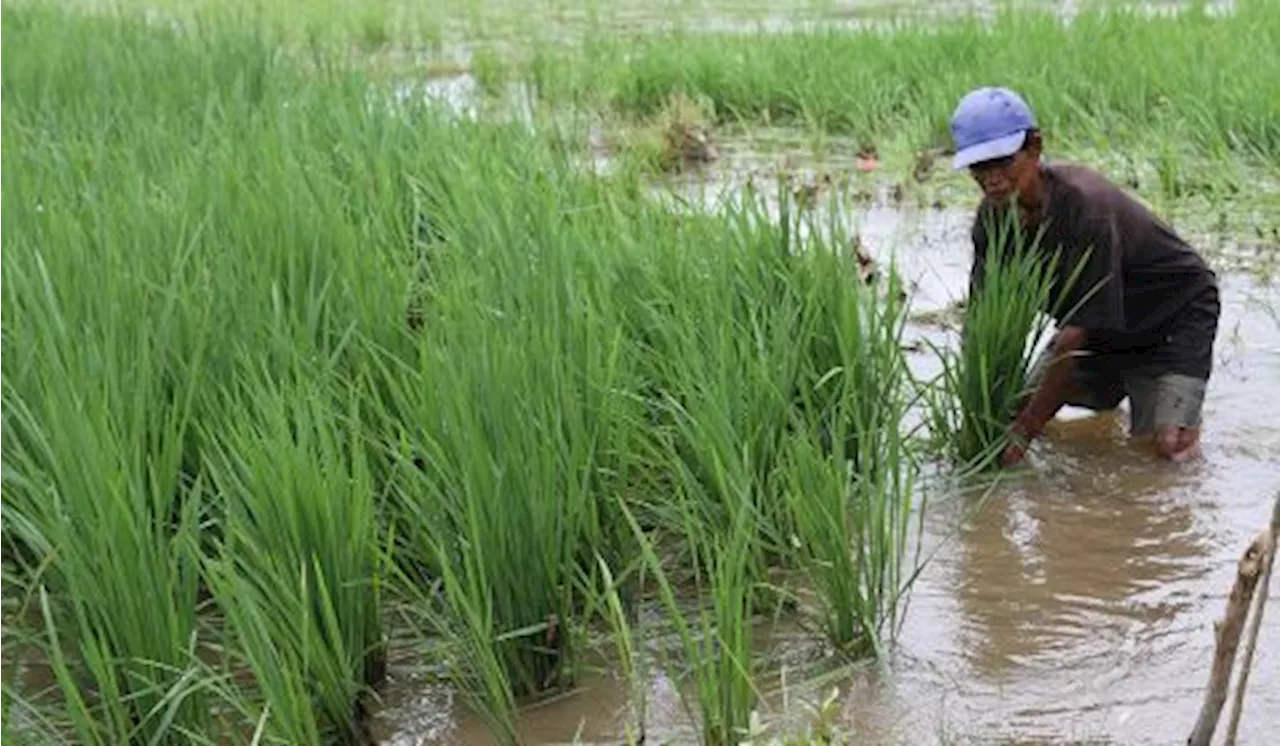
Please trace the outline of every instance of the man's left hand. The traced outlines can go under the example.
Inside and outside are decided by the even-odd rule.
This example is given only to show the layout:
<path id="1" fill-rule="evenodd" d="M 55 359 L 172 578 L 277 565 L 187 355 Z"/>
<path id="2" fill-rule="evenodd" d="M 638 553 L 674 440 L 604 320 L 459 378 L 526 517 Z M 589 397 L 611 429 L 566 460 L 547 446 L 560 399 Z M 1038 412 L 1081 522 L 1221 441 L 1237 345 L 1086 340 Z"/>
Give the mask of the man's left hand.
<path id="1" fill-rule="evenodd" d="M 1035 433 L 1038 428 L 1033 427 L 1027 422 L 1029 416 L 1025 408 L 1015 419 L 1011 425 L 1009 435 L 1009 441 L 1002 452 L 999 462 L 1002 467 L 1010 467 L 1021 463 L 1025 458 L 1027 448 Z"/>
<path id="2" fill-rule="evenodd" d="M 1025 457 L 1025 450 L 1020 444 L 1014 443 L 1008 443 L 1001 454 L 999 462 L 1001 467 L 1006 468 L 1012 467 L 1017 465 L 1023 461 Z"/>
<path id="3" fill-rule="evenodd" d="M 1010 441 L 1000 455 L 1001 466 L 1011 466 L 1023 461 L 1029 443 L 1038 436 L 1044 426 L 1066 402 L 1068 389 L 1074 370 L 1073 355 L 1082 347 L 1087 335 L 1081 327 L 1067 326 L 1056 335 L 1051 346 L 1053 357 L 1037 389 L 1023 403 L 1019 412 L 1011 424 L 1009 433 Z"/>

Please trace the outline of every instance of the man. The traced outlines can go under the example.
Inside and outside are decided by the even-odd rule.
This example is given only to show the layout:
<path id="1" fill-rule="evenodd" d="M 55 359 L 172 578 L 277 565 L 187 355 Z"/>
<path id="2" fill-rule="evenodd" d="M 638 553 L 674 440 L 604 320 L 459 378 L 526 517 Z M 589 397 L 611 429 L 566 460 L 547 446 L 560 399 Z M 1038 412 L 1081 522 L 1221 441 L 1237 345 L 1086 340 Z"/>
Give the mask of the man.
<path id="1" fill-rule="evenodd" d="M 1058 276 L 1053 299 L 1057 332 L 1031 378 L 1033 388 L 1011 425 L 1011 440 L 1000 461 L 1009 466 L 1023 459 L 1026 447 L 1066 403 L 1099 411 L 1115 409 L 1127 397 L 1130 403 L 1130 434 L 1138 438 L 1152 437 L 1159 457 L 1184 462 L 1198 450 L 1203 400 L 1210 373 L 1220 310 L 1216 275 L 1198 253 L 1143 205 L 1094 170 L 1084 166 L 1041 162 L 1041 133 L 1031 109 L 1019 95 L 1005 88 L 983 87 L 963 96 L 951 119 L 956 169 L 968 169 L 984 193 L 973 228 L 974 259 L 969 292 L 980 292 L 981 272 L 988 244 L 988 227 L 1016 208 L 1018 222 L 1027 235 L 1040 235 L 1042 256 L 1058 255 Z M 1064 294 L 1066 275 L 1079 266 L 1079 273 Z"/>

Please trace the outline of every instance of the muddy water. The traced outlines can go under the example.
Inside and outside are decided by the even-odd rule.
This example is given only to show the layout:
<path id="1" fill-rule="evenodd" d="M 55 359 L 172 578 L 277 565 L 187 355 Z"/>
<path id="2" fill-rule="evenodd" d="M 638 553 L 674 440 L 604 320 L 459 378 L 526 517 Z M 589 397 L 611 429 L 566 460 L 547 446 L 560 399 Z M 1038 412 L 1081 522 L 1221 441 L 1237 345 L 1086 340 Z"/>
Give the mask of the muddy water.
<path id="1" fill-rule="evenodd" d="M 1222 269 L 1223 313 L 1206 407 L 1202 458 L 1190 464 L 1168 465 L 1155 461 L 1145 446 L 1126 438 L 1126 411 L 1100 415 L 1066 409 L 1031 454 L 1029 472 L 1002 479 L 982 495 L 934 489 L 925 515 L 922 551 L 930 559 L 914 587 L 892 655 L 882 664 L 829 675 L 819 683 L 802 683 L 825 669 L 821 643 L 791 627 L 762 625 L 760 652 L 776 662 L 764 718 L 801 728 L 809 715 L 799 703 L 814 701 L 837 687 L 836 718 L 858 744 L 987 743 L 1077 743 L 1166 744 L 1184 742 L 1197 716 L 1212 659 L 1213 622 L 1222 614 L 1240 553 L 1267 521 L 1280 484 L 1280 420 L 1274 410 L 1280 375 L 1280 291 L 1252 274 Z M 865 195 L 842 200 L 850 228 L 869 252 L 884 262 L 891 254 L 912 283 L 914 311 L 938 310 L 964 294 L 969 254 L 967 209 L 927 209 Z M 619 742 L 636 714 L 625 683 L 604 672 L 584 681 L 579 691 L 525 711 L 521 728 L 529 743 Z M 491 743 L 482 725 L 443 688 L 406 680 L 393 688 L 377 723 L 387 745 Z M 1263 624 L 1241 727 L 1241 744 L 1268 744 L 1280 730 L 1280 601 L 1274 593 Z M 647 681 L 646 733 L 652 741 L 693 742 L 697 735 L 671 681 L 657 674 Z M 709 185 L 682 176 L 661 186 L 689 196 L 730 200 L 749 174 L 767 174 L 767 163 L 730 152 Z M 946 342 L 949 333 L 931 323 L 914 323 L 910 333 Z M 1189 233 L 1204 246 L 1233 246 L 1226 237 Z M 791 158 L 791 171 L 812 176 L 811 164 Z M 920 371 L 929 372 L 930 358 L 914 355 Z"/>
<path id="2" fill-rule="evenodd" d="M 1223 273 L 1224 306 L 1213 380 L 1206 399 L 1203 459 L 1172 467 L 1152 461 L 1145 447 L 1127 442 L 1125 414 L 1096 416 L 1068 409 L 1034 455 L 1034 473 L 999 486 L 972 515 L 962 514 L 970 500 L 940 500 L 926 520 L 935 543 L 955 529 L 915 589 L 892 678 L 852 688 L 849 715 L 874 730 L 907 717 L 914 742 L 929 742 L 942 726 L 953 735 L 1034 742 L 1171 743 L 1185 740 L 1198 710 L 1212 655 L 1212 622 L 1222 612 L 1240 552 L 1268 520 L 1271 503 L 1280 487 L 1280 425 L 1267 406 L 1280 375 L 1280 324 L 1274 314 L 1280 293 L 1247 274 Z M 1267 743 L 1280 722 L 1280 622 L 1271 601 L 1250 686 L 1242 743 Z M 963 292 L 967 215 L 943 213 L 934 249 L 915 249 L 931 300 L 942 301 L 942 293 Z"/>

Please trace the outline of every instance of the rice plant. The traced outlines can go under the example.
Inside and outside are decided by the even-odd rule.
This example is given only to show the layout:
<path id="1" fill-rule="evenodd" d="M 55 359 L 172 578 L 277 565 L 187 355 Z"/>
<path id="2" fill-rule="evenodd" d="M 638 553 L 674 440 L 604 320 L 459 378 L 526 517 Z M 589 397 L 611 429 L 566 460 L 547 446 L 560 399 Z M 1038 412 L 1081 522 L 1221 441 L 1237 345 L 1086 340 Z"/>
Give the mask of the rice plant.
<path id="1" fill-rule="evenodd" d="M 164 329 L 122 331 L 110 344 L 81 345 L 60 333 L 60 326 L 86 309 L 76 299 L 30 273 L 42 263 L 6 264 L 6 310 L 35 315 L 49 324 L 35 336 L 9 342 L 39 364 L 43 376 L 5 375 L 4 501 L 6 544 L 16 548 L 19 562 L 13 579 L 25 588 L 28 607 L 20 622 L 37 624 L 30 637 L 45 651 L 57 688 L 53 721 L 60 734 L 86 745 L 130 742 L 183 743 L 203 742 L 214 734 L 205 670 L 196 656 L 199 650 L 197 539 L 202 507 L 182 481 L 182 457 L 198 376 L 190 369 L 166 370 L 158 361 L 167 357 L 157 341 L 164 338 Z M 11 289 L 29 283 L 42 290 L 18 294 Z"/>
<path id="2" fill-rule="evenodd" d="M 226 397 L 230 415 L 224 430 L 211 435 L 207 467 L 212 489 L 224 504 L 224 536 L 208 569 L 215 596 L 226 618 L 228 638 L 253 673 L 269 715 L 267 736 L 289 742 L 362 743 L 363 698 L 382 678 L 385 666 L 382 620 L 384 574 L 378 522 L 380 507 L 358 424 L 359 390 L 352 386 L 334 395 L 307 381 L 274 381 L 269 374 L 250 370 L 237 390 L 251 393 Z"/>
<path id="3" fill-rule="evenodd" d="M 646 653 L 643 649 L 644 631 L 636 615 L 628 613 L 622 582 L 604 558 L 599 556 L 594 590 L 598 604 L 604 609 L 600 614 L 613 639 L 619 673 L 627 682 L 630 691 L 629 704 L 634 714 L 634 723 L 629 720 L 624 725 L 626 746 L 636 746 L 647 741 L 645 728 L 648 702 L 649 667 Z M 642 588 L 644 584 L 645 557 L 633 562 L 624 573 L 634 569 L 639 577 L 637 584 Z M 595 618 L 589 606 L 585 619 Z"/>
<path id="4" fill-rule="evenodd" d="M 1020 405 L 1030 393 L 1029 379 L 1036 356 L 1046 340 L 1057 308 L 1075 284 L 1086 260 L 1082 259 L 1076 267 L 1060 267 L 1060 255 L 1040 246 L 1042 231 L 1029 235 L 1014 211 L 1006 211 L 1001 219 L 987 214 L 988 245 L 973 278 L 970 296 L 966 303 L 959 351 L 939 351 L 942 368 L 929 408 L 931 435 L 936 445 L 960 463 L 978 470 L 992 465 L 1008 441 L 1008 428 Z"/>
<path id="5" fill-rule="evenodd" d="M 771 563 L 801 568 L 830 600 L 833 638 L 872 637 L 893 597 L 909 481 L 901 482 L 896 312 L 861 287 L 856 271 L 789 214 L 777 220 L 761 201 L 703 214 L 673 210 L 646 195 L 634 173 L 602 178 L 580 172 L 559 133 L 449 119 L 414 101 L 387 102 L 342 52 L 316 44 L 301 61 L 226 16 L 182 28 L 131 17 L 6 5 L 4 88 L 13 108 L 3 136 L 10 163 L 4 244 L 4 543 L 16 558 L 27 611 L 17 622 L 56 674 L 55 705 L 31 709 L 74 742 L 352 742 L 363 738 L 364 704 L 381 676 L 390 610 L 400 608 L 501 742 L 515 742 L 518 707 L 574 680 L 581 628 L 604 587 L 615 623 L 639 584 L 633 572 L 611 577 L 646 546 L 646 570 L 663 569 L 668 607 L 685 608 L 684 574 L 712 604 L 684 629 L 685 651 L 707 740 L 725 743 L 742 735 L 752 707 L 751 625 Z M 49 693 L 6 687 L 21 709 Z M 411 314 L 404 300 L 421 278 Z"/>
<path id="6" fill-rule="evenodd" d="M 1178 113 L 1169 124 L 1170 132 L 1209 156 L 1233 153 L 1274 163 L 1279 147 L 1280 59 L 1269 52 L 1280 36 L 1280 1 L 1244 0 L 1219 14 L 1206 3 L 1192 3 L 1174 13 L 1153 14 L 1143 8 L 1085 7 L 1065 21 L 1057 8 L 999 7 L 988 19 L 986 11 L 955 14 L 942 23 L 909 21 L 853 30 L 831 28 L 690 34 L 680 30 L 641 36 L 603 31 L 580 48 L 549 43 L 538 46 L 527 75 L 547 101 L 562 104 L 590 101 L 641 119 L 655 114 L 676 91 L 710 99 L 720 122 L 790 123 L 879 143 L 904 136 L 912 147 L 945 144 L 946 119 L 965 90 L 997 80 L 1024 93 L 1057 140 L 1113 148 L 1118 141 L 1139 148 L 1149 144 L 1154 112 Z"/>
<path id="7" fill-rule="evenodd" d="M 700 508 L 707 498 L 683 492 L 703 489 L 699 479 L 686 474 L 674 499 L 685 512 L 683 540 L 692 558 L 694 597 L 700 599 L 698 609 L 690 620 L 653 545 L 625 504 L 620 506 L 639 543 L 646 566 L 656 577 L 663 605 L 680 638 L 681 659 L 665 663 L 671 675 L 683 687 L 681 695 L 690 716 L 700 726 L 700 742 L 717 746 L 737 743 L 749 732 L 752 712 L 760 695 L 754 684 L 753 657 L 753 614 L 757 584 L 753 571 L 754 544 L 759 538 L 755 513 L 747 505 L 734 513 L 734 522 L 727 526 L 708 523 Z"/>
<path id="8" fill-rule="evenodd" d="M 507 161 L 480 154 L 452 186 L 453 209 L 458 211 L 449 243 L 468 250 L 442 262 L 414 359 L 372 352 L 383 405 L 379 417 L 380 442 L 398 467 L 392 484 L 396 563 L 409 618 L 427 636 L 439 636 L 452 679 L 503 742 L 514 741 L 513 711 L 518 704 L 573 682 L 577 653 L 572 629 L 583 605 L 581 573 L 593 573 L 596 553 L 614 559 L 618 524 L 607 499 L 627 483 L 626 445 L 639 417 L 619 330 L 599 294 L 610 265 L 599 256 L 597 233 L 618 243 L 626 234 L 595 213 L 574 214 L 581 200 L 596 196 L 595 188 L 550 166 L 539 175 L 540 189 L 519 191 L 504 181 L 497 194 L 483 170 L 510 168 Z M 536 171 L 539 151 L 529 149 L 527 167 Z"/>
<path id="9" fill-rule="evenodd" d="M 601 425 L 573 419 L 573 401 L 542 388 L 572 383 L 532 365 L 528 349 L 494 344 L 489 351 L 496 365 L 488 376 L 472 361 L 447 367 L 441 360 L 435 370 L 451 383 L 436 382 L 440 398 L 418 403 L 426 427 L 407 427 L 404 475 L 397 490 L 397 549 L 400 583 L 425 634 L 442 636 L 451 674 L 465 696 L 506 742 L 515 737 L 509 719 L 517 701 L 572 682 L 574 653 L 570 631 L 580 605 L 577 562 L 601 535 L 592 485 L 596 466 L 591 453 Z M 578 428 L 579 436 L 550 431 L 552 427 Z M 475 407 L 474 395 L 482 395 L 492 409 Z M 417 453 L 421 467 L 408 467 Z M 434 413 L 437 424 L 424 419 Z"/>
<path id="10" fill-rule="evenodd" d="M 822 261 L 806 255 L 794 219 L 773 220 L 764 197 L 749 194 L 742 203 L 726 207 L 720 215 L 727 225 L 719 238 L 699 241 L 696 255 L 682 250 L 656 256 L 650 271 L 639 274 L 637 298 L 645 300 L 634 312 L 627 310 L 628 336 L 637 342 L 636 353 L 651 421 L 650 439 L 661 443 L 650 460 L 669 485 L 674 474 L 698 479 L 702 487 L 687 494 L 704 499 L 699 509 L 703 521 L 720 526 L 734 525 L 739 510 L 752 509 L 770 536 L 778 533 L 785 516 L 777 501 L 777 463 L 783 438 L 794 423 L 792 417 L 807 358 L 817 350 L 814 335 L 831 331 L 814 323 L 830 308 L 808 303 L 802 276 L 807 263 Z M 668 525 L 678 535 L 684 531 L 685 509 L 669 501 L 644 497 L 639 504 L 645 519 Z M 776 553 L 770 541 L 754 544 L 756 578 Z M 663 485 L 654 485 L 653 494 L 664 495 Z"/>
<path id="11" fill-rule="evenodd" d="M 5 7 L 4 22 L 16 63 L 4 67 L 4 88 L 14 106 L 4 133 L 9 185 L 28 196 L 4 203 L 5 338 L 5 443 L 5 538 L 46 564 L 24 581 L 46 585 L 48 603 L 38 621 L 60 684 L 64 724 L 80 743 L 191 742 L 249 737 L 261 711 L 250 712 L 228 672 L 201 661 L 223 647 L 217 615 L 198 600 L 211 585 L 244 631 L 255 621 L 260 640 L 281 645 L 280 627 L 293 624 L 284 600 L 306 594 L 293 584 L 277 595 L 228 589 L 233 572 L 202 574 L 204 554 L 224 540 L 250 549 L 236 559 L 247 570 L 268 570 L 273 535 L 259 512 L 275 509 L 258 480 L 284 482 L 270 469 L 277 465 L 251 420 L 257 399 L 234 389 L 258 380 L 235 376 L 239 359 L 273 363 L 336 355 L 355 304 L 332 300 L 324 285 L 340 264 L 348 277 L 365 276 L 380 263 L 333 251 L 344 232 L 331 229 L 343 219 L 338 189 L 310 191 L 333 198 L 320 210 L 297 189 L 305 144 L 285 113 L 264 128 L 261 108 L 284 112 L 276 95 L 300 80 L 275 65 L 269 41 L 233 25 L 214 25 L 194 35 L 126 16 L 86 16 L 51 8 Z M 257 670 L 298 680 L 316 673 L 296 656 L 288 666 L 259 654 Z M 298 690 L 294 712 L 314 705 L 310 681 Z M 205 466 L 220 464 L 223 493 L 212 488 Z M 240 404 L 230 431 L 222 404 Z M 327 216 L 325 228 L 310 227 L 305 217 Z M 315 98 L 335 98 L 332 79 Z M 342 605 L 352 591 L 329 586 Z M 293 579 L 315 569 L 293 566 Z M 335 546 L 334 562 L 350 562 Z M 244 474 L 244 461 L 263 473 Z M 352 701 L 340 718 L 350 721 Z"/>
<path id="12" fill-rule="evenodd" d="M 912 574 L 903 567 L 914 505 L 916 464 L 906 427 L 908 373 L 900 344 L 904 313 L 893 284 L 884 292 L 852 283 L 853 269 L 843 272 L 815 261 L 836 279 L 818 285 L 831 295 L 824 307 L 832 333 L 815 336 L 834 344 L 835 359 L 813 354 L 794 430 L 786 440 L 778 465 L 789 533 L 776 539 L 805 586 L 806 604 L 831 644 L 852 658 L 880 652 L 882 631 L 896 619 L 897 603 Z"/>
<path id="13" fill-rule="evenodd" d="M 905 315 L 897 286 L 865 286 L 855 263 L 834 247 L 844 245 L 840 231 L 799 220 L 785 192 L 779 195 L 780 222 L 770 220 L 762 202 L 751 198 L 726 212 L 734 219 L 733 246 L 712 245 L 695 260 L 673 258 L 670 280 L 660 273 L 648 276 L 644 296 L 660 300 L 642 314 L 646 378 L 655 385 L 644 462 L 657 465 L 670 478 L 664 500 L 645 498 L 627 504 L 628 518 L 639 532 L 643 515 L 655 528 L 639 537 L 648 570 L 657 576 L 666 611 L 682 637 L 683 662 L 668 666 L 688 680 L 690 708 L 708 742 L 745 738 L 756 696 L 750 646 L 754 616 L 763 604 L 771 566 L 794 568 L 820 597 L 825 632 L 852 657 L 873 651 L 903 589 L 900 569 L 911 512 L 912 467 L 902 426 L 908 376 L 899 340 Z M 690 619 L 670 579 L 674 573 L 691 573 L 696 596 L 709 599 Z"/>

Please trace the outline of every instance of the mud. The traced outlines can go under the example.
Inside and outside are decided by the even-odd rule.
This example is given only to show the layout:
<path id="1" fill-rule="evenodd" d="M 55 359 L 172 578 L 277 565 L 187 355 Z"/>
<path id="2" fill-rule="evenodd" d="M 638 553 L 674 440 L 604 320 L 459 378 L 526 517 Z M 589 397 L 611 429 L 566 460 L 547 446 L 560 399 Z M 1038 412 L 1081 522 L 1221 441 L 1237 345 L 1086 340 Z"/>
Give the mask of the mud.
<path id="1" fill-rule="evenodd" d="M 1224 308 L 1205 410 L 1202 456 L 1188 465 L 1156 462 L 1146 444 L 1128 440 L 1126 411 L 1097 415 L 1067 408 L 1031 452 L 1029 471 L 1003 477 L 982 494 L 933 487 L 920 548 L 929 561 L 911 592 L 899 635 L 887 661 L 851 670 L 832 669 L 819 640 L 792 628 L 762 624 L 760 652 L 774 663 L 763 720 L 798 729 L 812 721 L 811 707 L 838 687 L 830 715 L 855 744 L 1047 743 L 1167 744 L 1185 742 L 1198 714 L 1213 655 L 1213 623 L 1223 612 L 1239 554 L 1267 521 L 1280 484 L 1280 424 L 1271 409 L 1280 372 L 1280 290 L 1239 258 L 1250 240 L 1212 231 L 1213 220 L 1185 231 L 1219 269 Z M 814 182 L 823 172 L 834 174 L 841 214 L 863 247 L 880 262 L 894 261 L 912 285 L 911 337 L 954 343 L 954 331 L 936 322 L 965 291 L 969 256 L 967 207 L 921 208 L 873 177 L 851 176 L 856 157 L 813 162 L 801 153 L 768 156 L 729 144 L 715 169 L 656 182 L 655 193 L 680 193 L 683 204 L 711 208 L 737 197 L 748 180 Z M 578 691 L 524 711 L 520 730 L 528 743 L 621 742 L 636 715 L 626 684 L 606 671 L 585 679 Z M 442 687 L 401 678 L 376 719 L 376 728 L 387 745 L 491 743 L 482 725 Z M 1273 594 L 1262 627 L 1240 734 L 1241 743 L 1268 743 L 1280 725 L 1280 604 Z M 658 674 L 647 679 L 645 730 L 649 742 L 695 742 L 696 734 L 671 681 Z M 919 373 L 931 371 L 930 353 L 913 354 Z"/>

